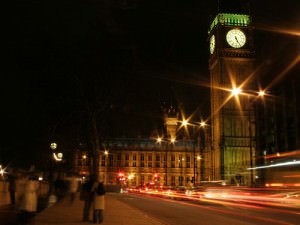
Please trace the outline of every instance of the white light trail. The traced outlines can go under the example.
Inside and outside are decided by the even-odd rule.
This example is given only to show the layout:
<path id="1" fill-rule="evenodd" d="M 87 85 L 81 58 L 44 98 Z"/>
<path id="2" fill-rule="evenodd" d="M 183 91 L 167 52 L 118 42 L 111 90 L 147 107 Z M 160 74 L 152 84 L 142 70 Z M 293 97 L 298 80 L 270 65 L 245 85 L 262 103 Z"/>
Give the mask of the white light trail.
<path id="1" fill-rule="evenodd" d="M 273 167 L 278 167 L 292 165 L 296 165 L 300 164 L 300 161 L 295 160 L 293 161 L 292 161 L 280 163 L 273 164 L 264 166 L 260 166 L 252 168 L 247 168 L 247 170 L 252 170 L 261 169 Z"/>

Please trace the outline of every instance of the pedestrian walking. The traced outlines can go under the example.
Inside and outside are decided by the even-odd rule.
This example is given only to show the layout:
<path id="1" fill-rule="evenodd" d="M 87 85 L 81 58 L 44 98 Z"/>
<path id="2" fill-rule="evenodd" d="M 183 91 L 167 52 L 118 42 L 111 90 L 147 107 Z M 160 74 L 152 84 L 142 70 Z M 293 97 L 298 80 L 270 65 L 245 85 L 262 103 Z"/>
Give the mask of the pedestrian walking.
<path id="1" fill-rule="evenodd" d="M 78 180 L 77 176 L 74 175 L 76 174 L 72 174 L 72 176 L 70 178 L 69 182 L 70 202 L 73 203 L 76 197 L 76 194 L 78 190 Z"/>
<path id="2" fill-rule="evenodd" d="M 96 181 L 93 185 L 92 187 L 92 191 L 94 196 L 93 205 L 93 223 L 101 224 L 103 221 L 103 211 L 105 207 L 105 193 L 106 193 L 103 182 L 101 181 Z"/>
<path id="3" fill-rule="evenodd" d="M 91 190 L 92 190 L 93 182 L 92 176 L 88 176 L 87 179 L 81 186 L 80 196 L 80 200 L 84 201 L 83 212 L 83 221 L 89 221 L 89 218 L 92 204 L 93 200 L 93 194 Z"/>
<path id="4" fill-rule="evenodd" d="M 39 186 L 39 182 L 36 176 L 31 176 L 26 180 L 24 188 L 24 192 L 21 200 L 19 210 L 20 208 L 21 213 L 19 218 L 20 222 L 19 224 L 29 224 L 31 220 L 37 211 L 38 198 L 38 194 L 37 194 Z"/>

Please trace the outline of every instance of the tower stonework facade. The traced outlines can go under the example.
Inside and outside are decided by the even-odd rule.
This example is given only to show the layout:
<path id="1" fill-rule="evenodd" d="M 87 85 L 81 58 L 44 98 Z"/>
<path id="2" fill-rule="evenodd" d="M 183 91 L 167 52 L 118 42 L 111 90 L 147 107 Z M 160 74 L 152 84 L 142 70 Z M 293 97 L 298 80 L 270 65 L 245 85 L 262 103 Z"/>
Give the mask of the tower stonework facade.
<path id="1" fill-rule="evenodd" d="M 178 114 L 177 110 L 173 107 L 169 107 L 171 108 L 165 109 L 164 116 L 164 121 L 168 138 L 170 138 L 170 140 L 175 139 L 176 139 L 176 135 L 178 127 Z"/>
<path id="2" fill-rule="evenodd" d="M 229 12 L 224 11 L 218 13 L 212 21 L 208 32 L 209 48 L 210 52 L 209 65 L 211 84 L 211 118 L 212 122 L 211 133 L 211 143 L 212 147 L 211 152 L 212 157 L 211 162 L 213 168 L 213 172 L 212 176 L 214 180 L 225 180 L 228 184 L 249 185 L 253 182 L 254 175 L 252 171 L 247 168 L 255 166 L 255 118 L 254 107 L 250 106 L 251 99 L 245 95 L 236 93 L 236 97 L 231 90 L 235 89 L 238 93 L 241 90 L 253 90 L 253 79 L 255 71 L 254 67 L 255 59 L 253 40 L 253 30 L 251 26 L 251 17 L 247 13 Z"/>

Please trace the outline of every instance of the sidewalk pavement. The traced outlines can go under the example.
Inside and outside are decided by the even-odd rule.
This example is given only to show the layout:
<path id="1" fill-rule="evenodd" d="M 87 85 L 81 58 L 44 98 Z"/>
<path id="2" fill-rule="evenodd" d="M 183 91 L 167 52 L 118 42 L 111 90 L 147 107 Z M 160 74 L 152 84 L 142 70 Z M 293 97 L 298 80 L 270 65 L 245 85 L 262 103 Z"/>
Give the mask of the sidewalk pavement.
<path id="1" fill-rule="evenodd" d="M 105 195 L 105 201 L 104 220 L 102 225 L 163 225 L 163 223 L 130 206 L 123 202 L 117 199 L 118 195 L 122 195 L 119 193 L 112 193 L 110 192 Z M 81 225 L 94 224 L 91 222 L 82 222 L 83 208 L 83 201 L 80 201 L 78 196 L 75 201 L 71 203 L 66 199 L 52 206 L 37 214 L 32 223 L 34 225 L 50 225 L 54 224 L 59 225 Z M 92 220 L 92 209 L 90 217 Z"/>

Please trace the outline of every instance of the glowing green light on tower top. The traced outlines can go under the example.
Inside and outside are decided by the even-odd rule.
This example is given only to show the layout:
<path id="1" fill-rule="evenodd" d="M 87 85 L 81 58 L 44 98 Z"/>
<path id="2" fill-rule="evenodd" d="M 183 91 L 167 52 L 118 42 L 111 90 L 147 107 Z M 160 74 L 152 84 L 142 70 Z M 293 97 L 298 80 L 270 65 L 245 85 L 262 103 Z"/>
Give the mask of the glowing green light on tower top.
<path id="1" fill-rule="evenodd" d="M 219 24 L 227 26 L 247 26 L 250 24 L 251 20 L 250 16 L 249 15 L 237 14 L 219 13 L 214 19 L 210 26 L 208 33 L 209 33 Z"/>

